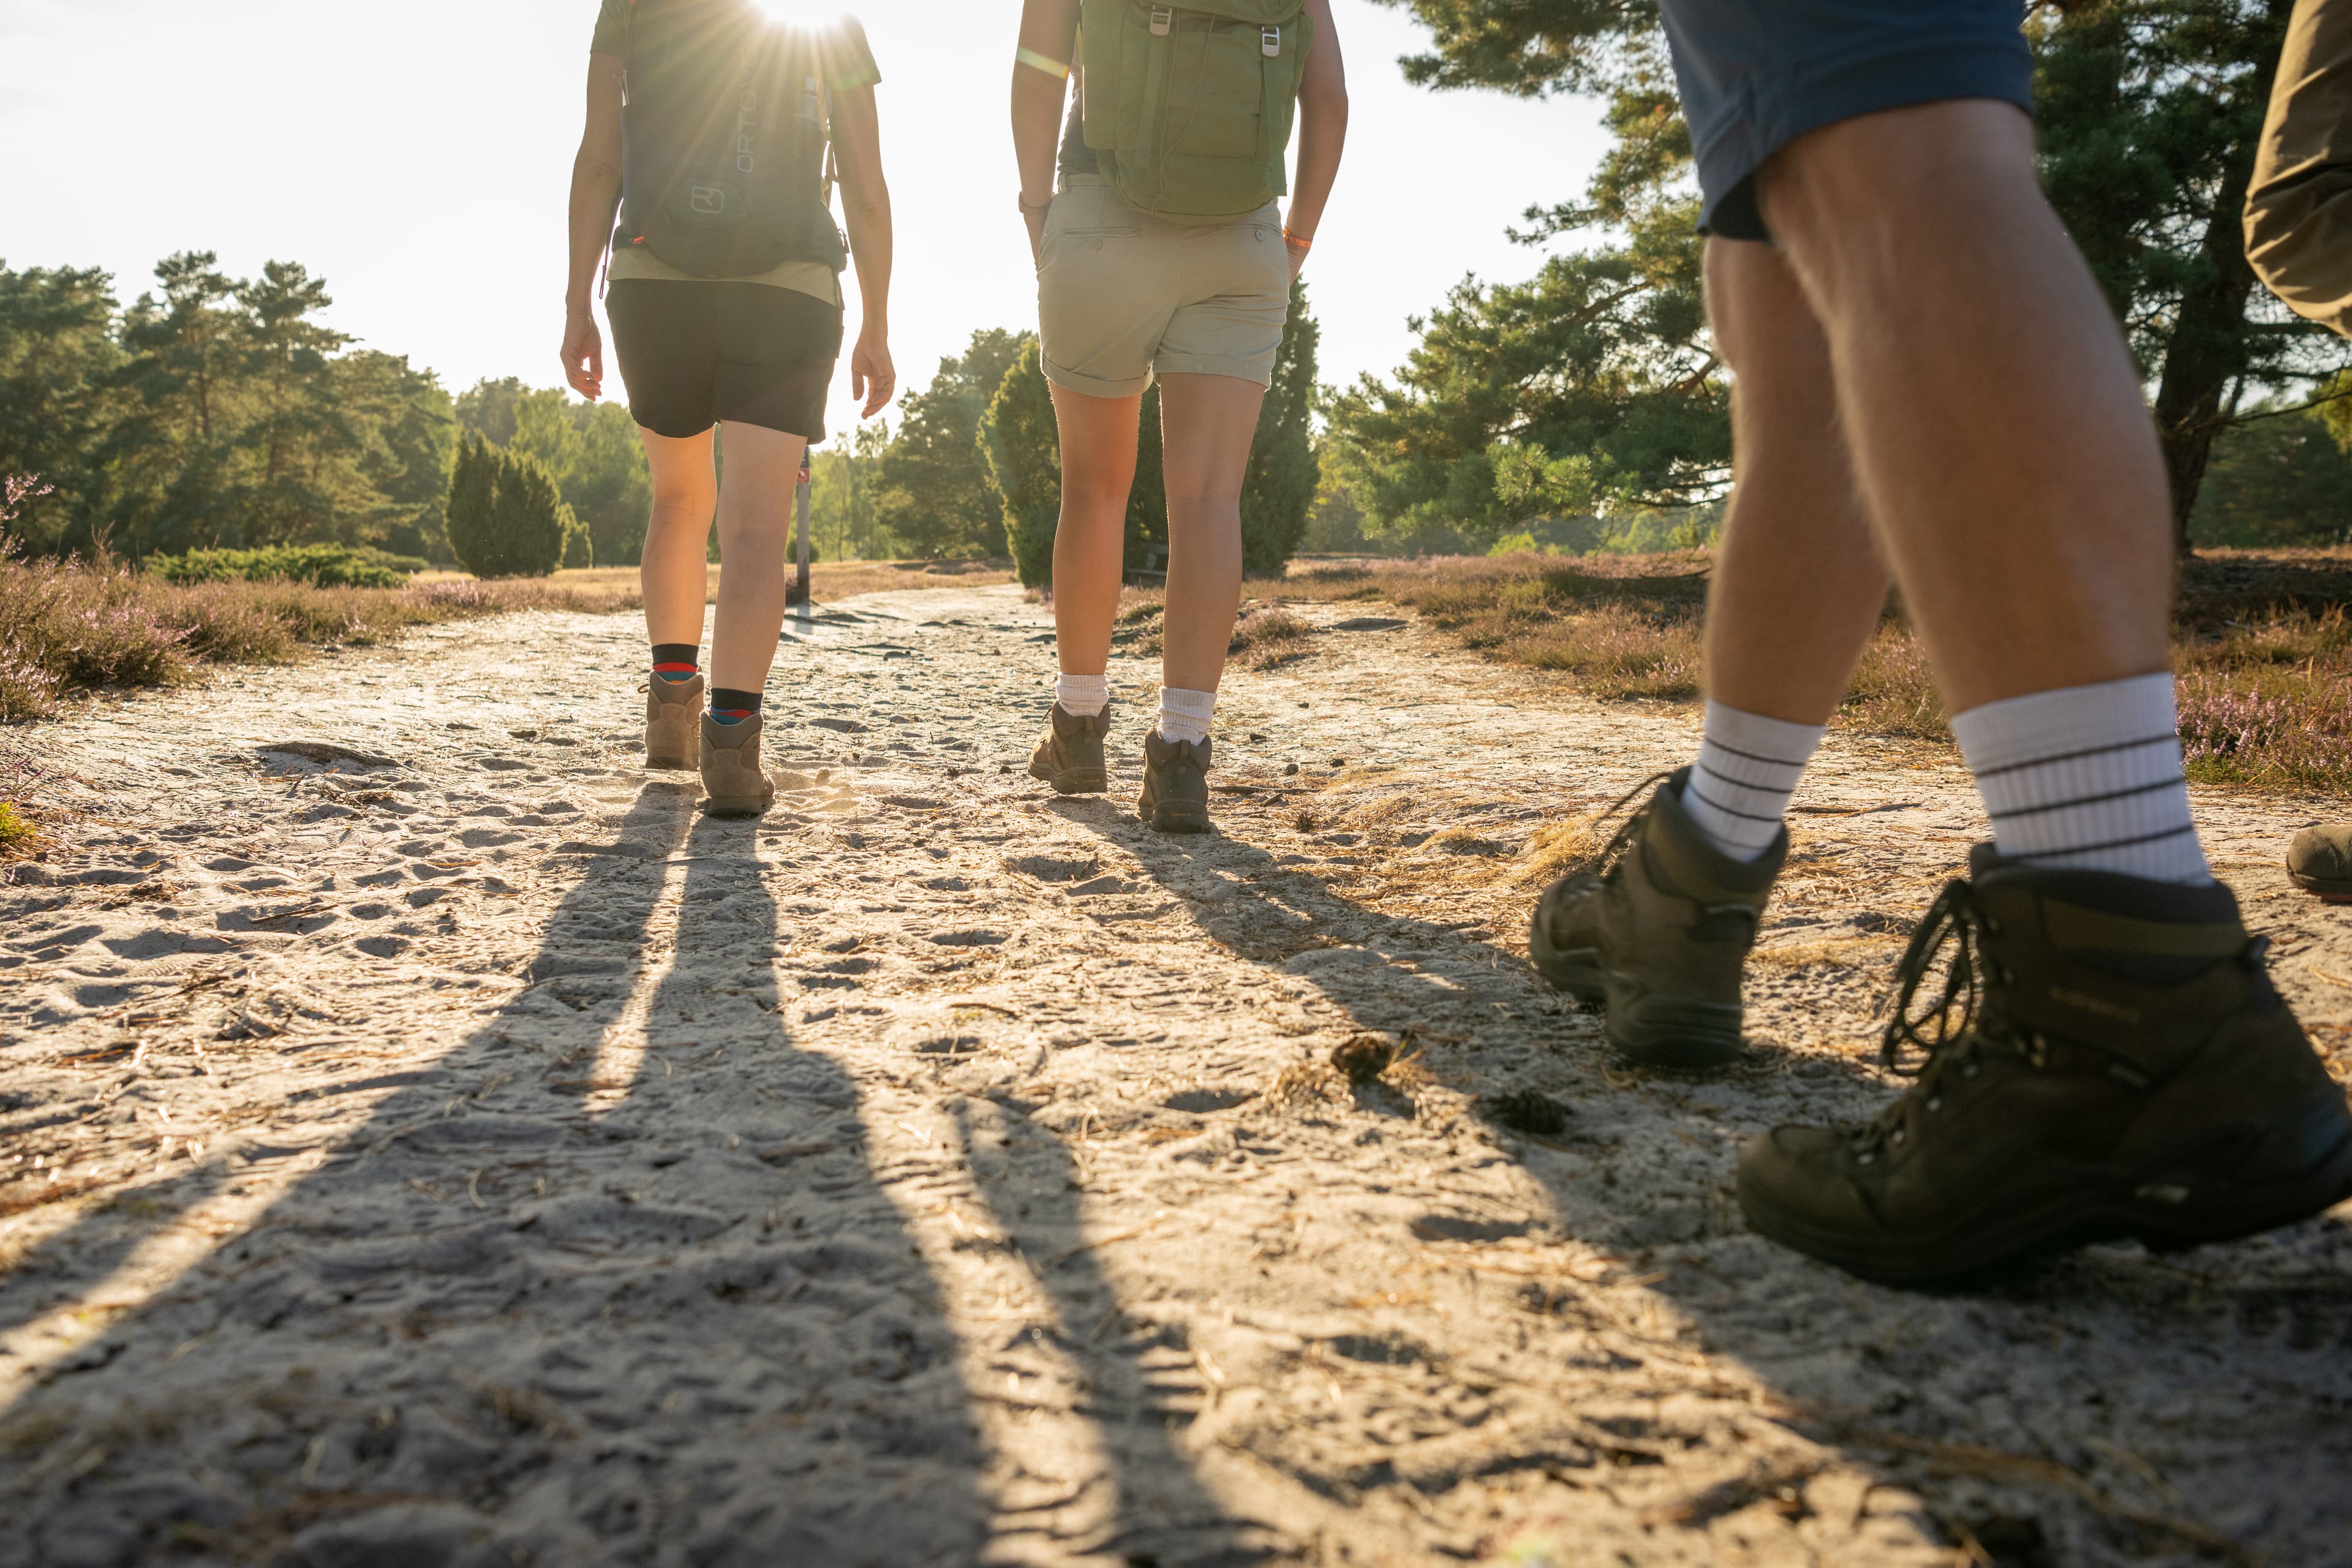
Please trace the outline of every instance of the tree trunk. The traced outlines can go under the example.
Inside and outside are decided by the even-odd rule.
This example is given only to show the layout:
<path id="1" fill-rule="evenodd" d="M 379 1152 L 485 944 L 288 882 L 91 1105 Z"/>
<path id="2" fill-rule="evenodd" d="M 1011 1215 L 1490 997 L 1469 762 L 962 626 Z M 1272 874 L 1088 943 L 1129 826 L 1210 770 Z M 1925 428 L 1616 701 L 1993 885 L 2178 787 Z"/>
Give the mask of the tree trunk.
<path id="1" fill-rule="evenodd" d="M 2256 280 L 2243 255 L 2241 217 L 2249 180 L 2252 148 L 2231 159 L 2230 172 L 2217 195 L 2201 247 L 2209 270 L 2206 279 L 2182 297 L 2165 357 L 2153 407 L 2169 485 L 2177 551 L 2189 553 L 2189 521 L 2208 467 L 2223 392 L 2242 368 L 2245 310 Z"/>
<path id="2" fill-rule="evenodd" d="M 2170 489 L 2177 552 L 2191 553 L 2188 525 L 2208 467 L 2213 441 L 2224 423 L 2220 417 L 2221 398 L 2230 382 L 2245 369 L 2246 307 L 2257 283 L 2244 252 L 2242 219 L 2263 114 L 2283 51 L 2284 28 L 2293 0 L 2271 0 L 2267 7 L 2271 36 L 2236 89 L 2253 95 L 2242 136 L 2231 148 L 2200 247 L 2206 275 L 2181 298 L 2165 355 L 2153 408 Z"/>

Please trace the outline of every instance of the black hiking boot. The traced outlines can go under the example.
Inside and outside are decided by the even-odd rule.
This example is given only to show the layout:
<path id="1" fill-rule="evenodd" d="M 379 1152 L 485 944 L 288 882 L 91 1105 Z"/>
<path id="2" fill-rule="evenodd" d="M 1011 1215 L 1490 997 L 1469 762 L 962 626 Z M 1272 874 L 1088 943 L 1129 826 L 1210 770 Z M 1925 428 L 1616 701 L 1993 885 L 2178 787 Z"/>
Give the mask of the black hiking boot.
<path id="1" fill-rule="evenodd" d="M 1914 1086 L 1872 1122 L 1843 1131 L 1786 1126 L 1749 1141 L 1739 1158 L 1738 1195 L 1752 1226 L 1766 1236 L 1866 1278 L 1904 1285 L 1962 1279 L 2021 1258 L 2094 1240 L 2135 1237 L 2173 1248 L 2249 1235 L 2309 1216 L 2352 1194 L 2352 1111 L 2263 969 L 2263 943 L 2248 938 L 2228 889 L 2160 883 L 2111 873 L 2032 868 L 1979 847 L 1969 880 L 1949 882 L 1917 930 L 1899 970 L 1900 994 L 1882 1047 L 1889 1066 L 1904 1067 L 1906 1047 L 1924 1049 Z M 1948 946 L 1948 967 L 1926 1005 L 1914 1004 Z"/>
<path id="2" fill-rule="evenodd" d="M 1790 843 L 1784 829 L 1759 860 L 1746 863 L 1725 856 L 1705 840 L 1680 802 L 1689 769 L 1664 777 L 1650 798 L 1590 864 L 1556 882 L 1541 896 L 1531 921 L 1529 942 L 1532 961 L 1549 984 L 1591 1005 L 1606 1006 L 1606 1037 L 1621 1054 L 1638 1064 L 1706 1068 L 1738 1058 L 1742 1037 L 1741 972 Z"/>
<path id="3" fill-rule="evenodd" d="M 1108 708 L 1090 717 L 1068 714 L 1056 701 L 1050 710 L 1048 730 L 1033 752 L 1028 770 L 1030 775 L 1046 782 L 1059 794 L 1099 793 L 1108 788 L 1104 743 L 1108 725 Z"/>
<path id="4" fill-rule="evenodd" d="M 1137 809 L 1142 822 L 1160 832 L 1186 834 L 1209 832 L 1207 770 L 1212 764 L 1212 742 L 1166 741 L 1154 730 L 1145 738 L 1146 771 Z"/>

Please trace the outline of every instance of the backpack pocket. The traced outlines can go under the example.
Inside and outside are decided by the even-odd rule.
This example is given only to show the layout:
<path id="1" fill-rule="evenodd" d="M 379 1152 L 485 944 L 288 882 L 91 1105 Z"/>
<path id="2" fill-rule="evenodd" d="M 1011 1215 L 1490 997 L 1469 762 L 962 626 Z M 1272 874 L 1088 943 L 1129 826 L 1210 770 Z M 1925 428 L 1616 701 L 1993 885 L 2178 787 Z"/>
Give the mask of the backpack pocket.
<path id="1" fill-rule="evenodd" d="M 1286 153 L 1313 29 L 1299 0 L 1192 0 L 1183 5 L 1156 4 L 1151 0 L 1087 0 L 1082 38 L 1087 64 L 1086 133 L 1125 197 L 1144 211 L 1184 223 L 1251 213 L 1286 190 Z"/>

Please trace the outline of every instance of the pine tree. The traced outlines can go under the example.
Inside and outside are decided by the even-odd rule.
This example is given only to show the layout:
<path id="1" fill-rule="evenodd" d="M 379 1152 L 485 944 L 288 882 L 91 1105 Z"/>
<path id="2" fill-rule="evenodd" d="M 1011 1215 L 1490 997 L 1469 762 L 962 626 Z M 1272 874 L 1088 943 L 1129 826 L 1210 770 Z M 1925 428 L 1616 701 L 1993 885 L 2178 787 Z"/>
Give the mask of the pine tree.
<path id="1" fill-rule="evenodd" d="M 446 512 L 449 545 L 462 564 L 478 577 L 541 576 L 555 571 L 576 539 L 585 542 L 585 533 L 544 465 L 530 455 L 497 449 L 469 430 L 461 444 L 453 471 Z"/>
<path id="2" fill-rule="evenodd" d="M 1031 340 L 1005 374 L 981 421 L 978 438 L 991 488 L 1000 508 L 1007 552 L 1013 555 L 1019 579 L 1025 587 L 1051 586 L 1053 550 L 1060 504 L 1057 427 L 1049 386 L 1043 372 L 1037 345 Z"/>
<path id="3" fill-rule="evenodd" d="M 994 553 L 1002 532 L 1002 505 L 990 488 L 984 461 L 976 438 L 980 424 L 1006 374 L 1030 340 L 1030 334 L 991 329 L 975 331 L 962 355 L 941 359 L 931 384 L 904 398 L 898 434 L 882 458 L 875 514 L 881 527 L 910 555 L 931 558 Z"/>

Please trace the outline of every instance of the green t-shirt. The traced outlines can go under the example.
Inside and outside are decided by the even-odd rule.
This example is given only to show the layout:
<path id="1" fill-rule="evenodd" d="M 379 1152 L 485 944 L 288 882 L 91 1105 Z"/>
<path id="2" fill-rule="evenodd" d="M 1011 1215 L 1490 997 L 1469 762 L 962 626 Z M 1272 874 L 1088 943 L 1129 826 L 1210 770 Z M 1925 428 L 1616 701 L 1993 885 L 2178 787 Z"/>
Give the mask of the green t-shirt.
<path id="1" fill-rule="evenodd" d="M 828 88 L 839 93 L 877 84 L 882 78 L 861 25 L 845 16 L 836 22 L 814 27 Z M 730 281 L 749 281 L 795 289 L 840 307 L 843 302 L 836 274 L 824 262 L 793 260 L 761 275 Z M 643 249 L 616 250 L 609 264 L 608 281 L 646 280 L 709 281 L 678 270 Z M 601 0 L 591 44 L 592 52 L 625 56 L 634 0 Z"/>

